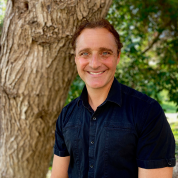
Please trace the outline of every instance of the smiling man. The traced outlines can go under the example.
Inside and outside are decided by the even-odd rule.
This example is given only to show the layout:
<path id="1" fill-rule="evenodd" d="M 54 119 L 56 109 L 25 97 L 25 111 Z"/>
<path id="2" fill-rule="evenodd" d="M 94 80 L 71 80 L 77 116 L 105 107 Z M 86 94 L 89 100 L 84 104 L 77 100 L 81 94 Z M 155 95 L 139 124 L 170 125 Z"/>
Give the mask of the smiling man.
<path id="1" fill-rule="evenodd" d="M 73 44 L 75 51 L 75 61 L 79 75 L 86 84 L 80 96 L 64 107 L 57 121 L 56 125 L 53 166 L 51 178 L 144 178 L 172 178 L 172 171 L 175 164 L 175 141 L 169 125 L 162 109 L 158 103 L 153 99 L 133 89 L 119 83 L 114 77 L 116 67 L 119 62 L 122 45 L 120 41 L 119 35 L 110 23 L 107 20 L 101 19 L 96 21 L 90 22 L 86 21 L 80 25 L 73 37 Z"/>

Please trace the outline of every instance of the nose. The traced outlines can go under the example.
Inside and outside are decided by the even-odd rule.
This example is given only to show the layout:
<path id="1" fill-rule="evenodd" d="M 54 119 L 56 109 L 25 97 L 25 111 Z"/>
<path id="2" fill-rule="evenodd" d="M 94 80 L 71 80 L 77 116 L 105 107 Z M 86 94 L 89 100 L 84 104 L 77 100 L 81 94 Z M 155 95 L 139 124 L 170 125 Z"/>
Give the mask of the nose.
<path id="1" fill-rule="evenodd" d="M 97 54 L 93 54 L 90 60 L 89 65 L 91 68 L 96 69 L 101 66 L 101 63 L 98 55 Z"/>

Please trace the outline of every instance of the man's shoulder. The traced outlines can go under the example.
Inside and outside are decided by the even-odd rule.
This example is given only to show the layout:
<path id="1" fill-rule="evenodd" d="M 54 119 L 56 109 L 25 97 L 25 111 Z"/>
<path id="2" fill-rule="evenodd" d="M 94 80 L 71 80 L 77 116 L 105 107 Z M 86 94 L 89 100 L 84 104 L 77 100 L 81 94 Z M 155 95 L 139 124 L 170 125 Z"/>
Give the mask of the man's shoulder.
<path id="1" fill-rule="evenodd" d="M 75 99 L 65 106 L 62 110 L 60 114 L 60 117 L 59 117 L 63 124 L 63 126 L 65 126 L 69 120 L 73 120 L 76 116 L 78 112 L 78 108 L 79 110 L 78 104 L 79 98 L 75 98 Z"/>
<path id="2" fill-rule="evenodd" d="M 63 109 L 64 112 L 70 112 L 71 111 L 78 106 L 79 101 L 79 97 L 76 98 L 66 105 Z"/>
<path id="3" fill-rule="evenodd" d="M 154 99 L 150 97 L 145 94 L 138 91 L 125 85 L 121 84 L 122 100 L 123 106 L 126 110 L 131 112 L 135 119 L 135 124 L 136 122 L 139 129 L 140 130 L 142 130 L 142 126 L 143 126 L 145 122 L 149 122 L 154 121 L 155 123 L 158 118 L 159 118 L 164 120 L 165 118 L 164 112 L 162 108 L 158 102 Z"/>
<path id="4" fill-rule="evenodd" d="M 128 99 L 132 100 L 145 103 L 149 104 L 156 103 L 158 102 L 154 99 L 141 92 L 134 89 L 130 87 L 120 83 L 121 87 L 122 96 L 125 97 L 130 98 Z"/>

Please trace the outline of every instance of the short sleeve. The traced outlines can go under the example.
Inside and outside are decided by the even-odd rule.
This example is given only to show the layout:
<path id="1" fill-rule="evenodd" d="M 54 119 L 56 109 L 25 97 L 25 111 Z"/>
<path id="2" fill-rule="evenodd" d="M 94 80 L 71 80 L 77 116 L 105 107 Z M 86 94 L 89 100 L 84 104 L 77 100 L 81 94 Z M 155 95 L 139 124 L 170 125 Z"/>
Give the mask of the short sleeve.
<path id="1" fill-rule="evenodd" d="M 144 122 L 142 129 L 139 136 L 137 150 L 137 165 L 142 168 L 149 169 L 168 167 L 174 167 L 176 162 L 175 157 L 175 141 L 169 124 L 164 113 L 164 112 L 159 104 L 155 101 L 146 109 L 142 118 Z"/>
<path id="2" fill-rule="evenodd" d="M 54 150 L 54 154 L 61 157 L 69 156 L 69 155 L 64 139 L 62 131 L 63 120 L 65 116 L 65 114 L 63 113 L 65 113 L 64 109 L 63 109 L 59 117 L 58 118 L 56 123 L 55 138 Z"/>

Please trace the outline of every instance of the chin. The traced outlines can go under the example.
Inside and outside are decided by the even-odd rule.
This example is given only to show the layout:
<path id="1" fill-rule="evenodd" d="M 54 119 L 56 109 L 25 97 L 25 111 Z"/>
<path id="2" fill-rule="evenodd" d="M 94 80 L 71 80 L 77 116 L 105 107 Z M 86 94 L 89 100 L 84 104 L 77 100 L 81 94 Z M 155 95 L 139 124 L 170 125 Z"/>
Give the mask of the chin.
<path id="1" fill-rule="evenodd" d="M 87 85 L 91 88 L 96 89 L 103 88 L 104 86 L 104 84 L 97 84 L 99 83 L 95 84 L 97 83 L 93 84 L 95 83 Z"/>

